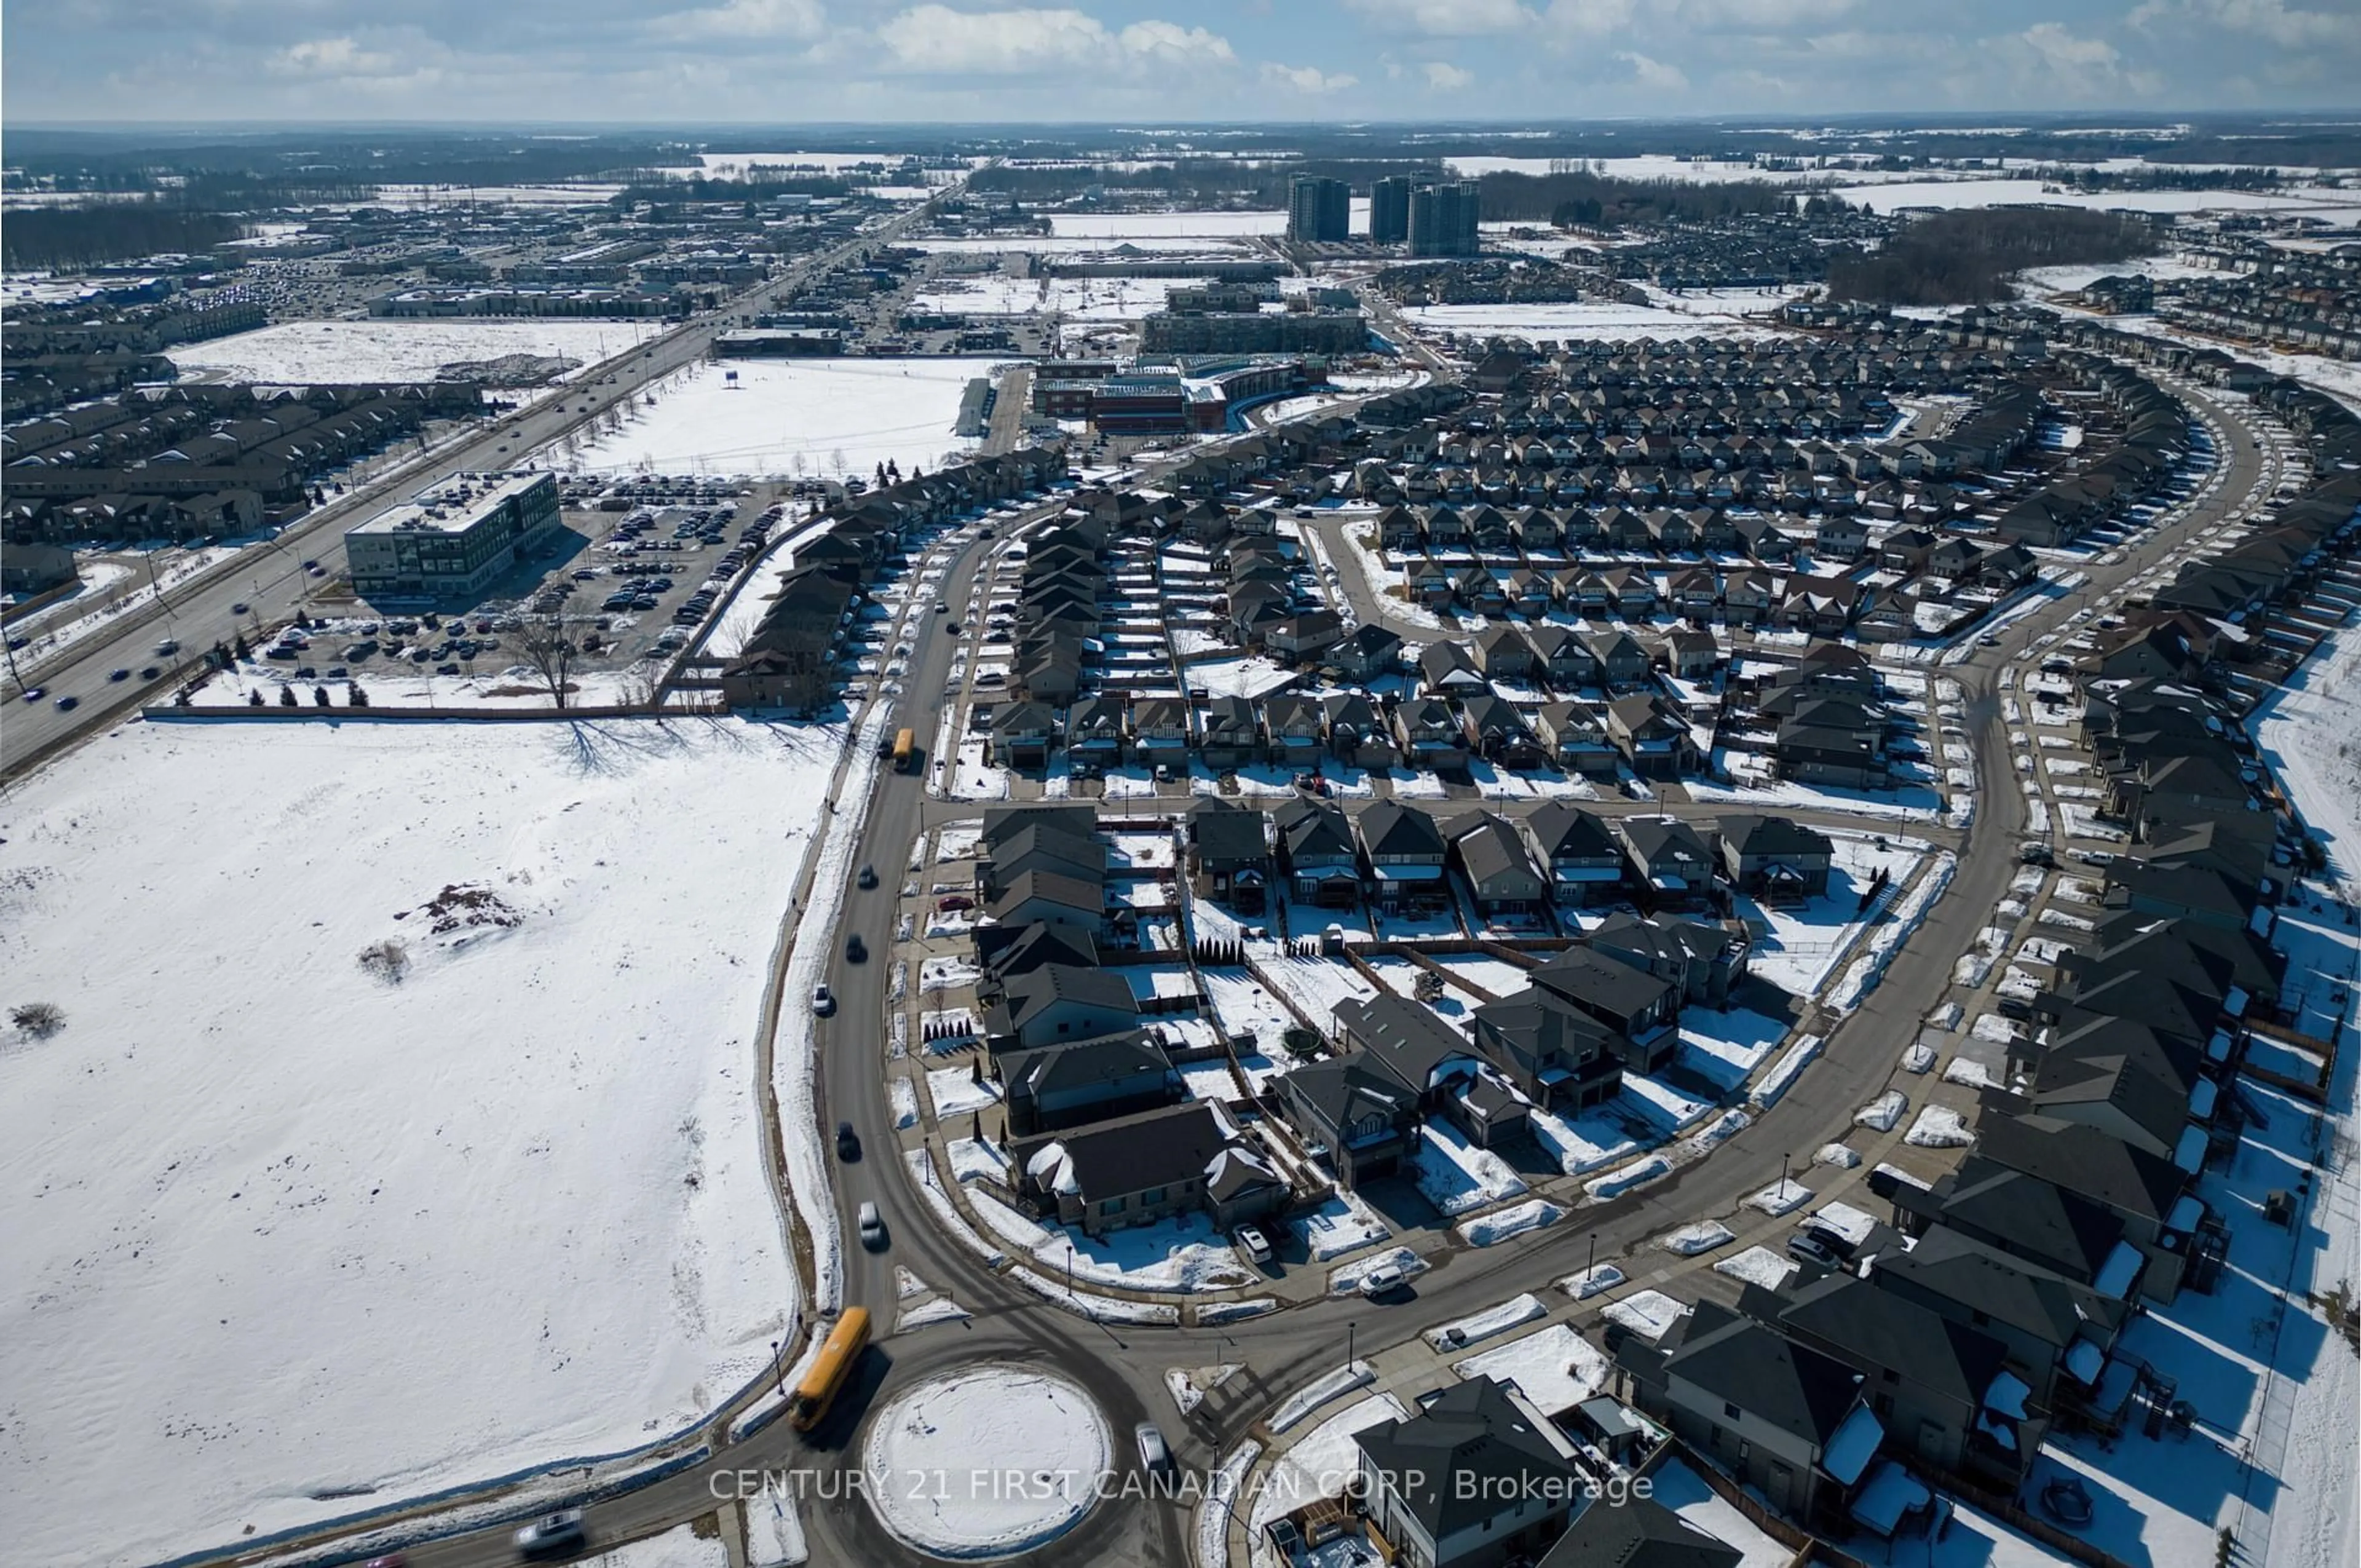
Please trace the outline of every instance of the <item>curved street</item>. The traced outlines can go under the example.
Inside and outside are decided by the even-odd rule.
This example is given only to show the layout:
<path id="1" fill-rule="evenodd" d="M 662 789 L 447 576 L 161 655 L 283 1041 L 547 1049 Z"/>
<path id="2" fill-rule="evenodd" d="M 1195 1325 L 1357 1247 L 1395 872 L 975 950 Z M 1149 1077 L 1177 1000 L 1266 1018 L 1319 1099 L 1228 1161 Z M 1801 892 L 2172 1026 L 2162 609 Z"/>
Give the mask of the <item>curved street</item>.
<path id="1" fill-rule="evenodd" d="M 589 1530 L 600 1545 L 638 1538 L 705 1516 L 753 1485 L 742 1473 L 787 1473 L 817 1563 L 917 1563 L 931 1561 L 889 1537 L 859 1495 L 857 1435 L 867 1414 L 900 1387 L 951 1366 L 988 1358 L 1053 1367 L 1091 1392 L 1117 1438 L 1117 1464 L 1132 1465 L 1128 1428 L 1146 1420 L 1164 1427 L 1184 1472 L 1208 1472 L 1287 1394 L 1342 1362 L 1348 1335 L 1371 1363 L 1418 1346 L 1418 1332 L 1531 1290 L 1553 1301 L 1552 1317 L 1591 1327 L 1606 1297 L 1570 1310 L 1548 1287 L 1587 1255 L 1624 1263 L 1631 1288 L 1660 1287 L 1710 1262 L 1633 1252 L 1651 1237 L 1704 1217 L 1724 1218 L 1743 1242 L 1773 1239 L 1786 1227 L 1739 1206 L 1823 1144 L 1849 1140 L 1864 1157 L 1858 1170 L 1818 1169 L 1816 1198 L 1851 1196 L 1902 1135 L 1856 1128 L 1852 1113 L 1895 1078 L 1901 1050 L 1953 986 L 1954 962 L 1973 945 L 2008 889 L 2028 817 L 2011 762 L 2001 674 L 2075 614 L 2269 494 L 2280 458 L 2246 411 L 2182 385 L 2173 389 L 2218 431 L 2215 473 L 2176 517 L 2084 566 L 2090 582 L 2004 625 L 1996 645 L 1938 672 L 1960 684 L 1980 786 L 1972 824 L 1963 832 L 1916 824 L 1908 831 L 1957 851 L 1953 882 L 1855 1012 L 1819 1019 L 1826 1047 L 1789 1092 L 1708 1157 L 1629 1196 L 1580 1210 L 1557 1227 L 1494 1249 L 1452 1248 L 1434 1257 L 1410 1303 L 1378 1307 L 1351 1297 L 1313 1301 L 1222 1329 L 1098 1324 L 1077 1317 L 1005 1278 L 942 1227 L 896 1149 L 884 1083 L 888 961 L 846 962 L 842 937 L 857 931 L 874 955 L 891 952 L 902 903 L 898 883 L 922 832 L 976 807 L 928 796 L 924 766 L 906 774 L 876 767 L 864 814 L 839 813 L 862 824 L 853 862 L 877 866 L 880 887 L 847 890 L 837 931 L 823 932 L 838 1013 L 818 1025 L 821 1131 L 843 1119 L 862 1132 L 864 1157 L 834 1166 L 833 1204 L 844 1245 L 843 1303 L 868 1307 L 878 1327 L 877 1345 L 829 1420 L 808 1442 L 778 1420 L 666 1477 L 588 1504 Z M 971 596 L 1024 523 L 988 543 L 972 522 L 930 546 L 952 614 L 931 616 L 917 592 L 903 613 L 914 650 L 903 696 L 880 696 L 925 738 L 950 674 Z M 1184 1501 L 1126 1502 L 1097 1507 L 1056 1548 L 1060 1561 L 1187 1565 L 1191 1522 Z M 512 1506 L 498 1525 L 459 1530 L 411 1549 L 420 1568 L 509 1562 Z M 970 1318 L 895 1334 L 900 1268 L 957 1302 Z M 1163 1372 L 1222 1363 L 1243 1365 L 1190 1420 L 1175 1419 Z M 892 1240 L 874 1254 L 851 1241 L 860 1203 L 877 1204 Z M 1594 809 L 1712 816 L 1729 806 L 1598 801 Z M 1387 615 L 1387 603 L 1345 568 L 1342 585 L 1364 618 Z M 1793 815 L 1861 827 L 1865 819 L 1799 809 Z M 1032 522 L 1056 514 L 1056 499 L 1027 513 Z"/>

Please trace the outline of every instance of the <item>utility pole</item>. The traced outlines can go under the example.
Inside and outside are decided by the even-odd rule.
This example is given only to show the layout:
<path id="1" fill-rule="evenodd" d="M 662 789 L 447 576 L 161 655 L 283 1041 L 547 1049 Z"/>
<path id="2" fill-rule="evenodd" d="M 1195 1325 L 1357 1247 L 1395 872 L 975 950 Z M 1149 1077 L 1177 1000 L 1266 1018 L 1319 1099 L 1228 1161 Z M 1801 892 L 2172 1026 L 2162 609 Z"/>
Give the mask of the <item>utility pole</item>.
<path id="1" fill-rule="evenodd" d="M 1349 1373 L 1354 1367 L 1356 1323 L 1348 1320 L 1347 1328 L 1347 1357 L 1346 1369 Z"/>

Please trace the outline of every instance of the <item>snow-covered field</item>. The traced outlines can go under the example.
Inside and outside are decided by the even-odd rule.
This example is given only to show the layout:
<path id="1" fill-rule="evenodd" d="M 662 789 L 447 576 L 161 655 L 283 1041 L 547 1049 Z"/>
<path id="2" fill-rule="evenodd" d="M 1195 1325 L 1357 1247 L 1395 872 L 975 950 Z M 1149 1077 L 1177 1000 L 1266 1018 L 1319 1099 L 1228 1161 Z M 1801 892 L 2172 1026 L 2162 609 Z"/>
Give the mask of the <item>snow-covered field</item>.
<path id="1" fill-rule="evenodd" d="M 1596 338 L 1712 336 L 1776 336 L 1776 330 L 1719 311 L 1688 310 L 1607 302 L 1412 306 L 1401 311 L 1403 317 L 1427 331 L 1467 334 L 1520 335 L 1541 340 Z"/>
<path id="2" fill-rule="evenodd" d="M 399 727 L 132 724 L 50 766 L 0 807 L 0 961 L 11 1003 L 53 1002 L 67 1021 L 50 1038 L 0 1040 L 0 1226 L 13 1266 L 0 1326 L 8 1441 L 0 1446 L 0 1506 L 25 1562 L 134 1563 L 273 1531 L 529 1466 L 631 1448 L 689 1424 L 761 1371 L 796 1303 L 754 1124 L 752 1036 L 783 897 L 805 852 L 841 731 L 743 724 Z M 406 949 L 399 981 L 373 978 L 359 955 L 389 940 Z"/>
<path id="3" fill-rule="evenodd" d="M 1183 212 L 1091 214 L 1050 214 L 1054 236 L 1104 241 L 1210 236 L 1233 236 L 1282 234 L 1287 227 L 1287 213 L 1273 211 Z"/>
<path id="4" fill-rule="evenodd" d="M 662 323 L 642 320 L 549 319 L 528 320 L 412 321 L 393 320 L 289 322 L 209 340 L 173 346 L 167 356 L 184 371 L 211 370 L 265 384 L 313 385 L 434 380 L 440 366 L 524 355 L 565 357 L 586 367 L 661 333 Z"/>
<path id="5" fill-rule="evenodd" d="M 912 308 L 918 311 L 996 314 L 1044 314 L 1054 312 L 1074 321 L 1104 322 L 1136 319 L 1163 308 L 1167 292 L 1189 280 L 1159 278 L 1096 277 L 1037 279 L 994 276 L 970 280 L 948 280 L 913 297 Z"/>
<path id="6" fill-rule="evenodd" d="M 932 470 L 956 461 L 970 444 L 952 434 L 966 382 L 991 373 L 994 361 L 982 359 L 857 358 L 698 362 L 654 388 L 655 406 L 636 408 L 621 429 L 598 435 L 572 454 L 561 446 L 546 455 L 556 465 L 597 473 L 654 472 L 756 475 L 868 476 L 880 462 Z"/>
<path id="7" fill-rule="evenodd" d="M 1796 905 L 1772 905 L 1741 900 L 1741 912 L 1758 934 L 1748 956 L 1748 971 L 1801 997 L 1815 995 L 1850 945 L 1861 921 L 1861 898 L 1878 872 L 1883 871 L 1896 888 L 1907 883 L 1922 854 L 1898 846 L 1881 849 L 1867 839 L 1835 837 L 1828 894 Z"/>

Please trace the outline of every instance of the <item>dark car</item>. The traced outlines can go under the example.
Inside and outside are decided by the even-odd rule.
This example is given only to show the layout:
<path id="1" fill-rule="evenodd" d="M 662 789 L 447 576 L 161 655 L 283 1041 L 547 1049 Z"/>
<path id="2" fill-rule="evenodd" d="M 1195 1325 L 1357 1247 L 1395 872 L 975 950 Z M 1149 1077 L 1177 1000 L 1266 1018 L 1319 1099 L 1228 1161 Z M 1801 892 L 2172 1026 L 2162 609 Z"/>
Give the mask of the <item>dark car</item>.
<path id="1" fill-rule="evenodd" d="M 110 672 L 109 678 L 110 682 L 121 682 L 128 679 L 132 672 L 128 667 L 120 667 Z"/>
<path id="2" fill-rule="evenodd" d="M 864 864 L 858 874 L 857 884 L 862 890 L 873 889 L 878 883 L 879 880 L 873 865 Z"/>
<path id="3" fill-rule="evenodd" d="M 58 711 L 70 711 L 79 706 L 79 696 L 71 694 L 59 696 L 54 703 Z"/>
<path id="4" fill-rule="evenodd" d="M 250 607 L 244 601 L 233 602 L 231 609 L 234 615 L 242 616 L 247 614 Z"/>
<path id="5" fill-rule="evenodd" d="M 159 667 L 153 664 L 140 668 L 139 675 L 142 680 L 150 681 L 159 678 L 161 673 Z"/>
<path id="6" fill-rule="evenodd" d="M 849 961 L 857 962 L 865 961 L 867 955 L 865 943 L 858 932 L 848 934 L 845 945 L 845 956 Z"/>
<path id="7" fill-rule="evenodd" d="M 836 1126 L 835 1139 L 836 1150 L 839 1159 L 847 1162 L 858 1161 L 861 1155 L 861 1145 L 851 1122 L 840 1122 Z"/>

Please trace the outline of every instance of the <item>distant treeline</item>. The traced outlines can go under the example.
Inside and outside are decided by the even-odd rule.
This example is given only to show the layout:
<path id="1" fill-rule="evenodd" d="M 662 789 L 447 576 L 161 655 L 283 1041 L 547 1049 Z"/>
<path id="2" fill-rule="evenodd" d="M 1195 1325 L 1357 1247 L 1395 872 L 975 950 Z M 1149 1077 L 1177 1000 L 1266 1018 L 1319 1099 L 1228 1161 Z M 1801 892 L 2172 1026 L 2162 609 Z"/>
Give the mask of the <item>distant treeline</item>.
<path id="1" fill-rule="evenodd" d="M 1623 181 L 1584 170 L 1536 175 L 1510 172 L 1488 173 L 1481 177 L 1481 213 L 1484 220 L 1548 222 L 1561 226 L 1615 227 L 1627 224 L 1674 221 L 1716 221 L 1742 215 L 1783 214 L 1791 210 L 1795 188 L 1758 181 L 1704 182 L 1672 180 Z"/>
<path id="2" fill-rule="evenodd" d="M 2161 165 L 2105 169 L 2083 166 L 2048 165 L 2010 174 L 2087 192 L 2126 192 L 2167 190 L 2270 190 L 2285 184 L 2285 176 L 2278 168 L 2192 168 Z"/>
<path id="3" fill-rule="evenodd" d="M 1433 180 L 1444 175 L 1440 160 L 1352 161 L 1324 159 L 1262 162 L 1235 159 L 1184 159 L 1121 167 L 1101 165 L 1053 168 L 997 167 L 980 170 L 971 179 L 970 191 L 1039 203 L 1071 201 L 1095 188 L 1111 192 L 1156 196 L 1179 203 L 1270 209 L 1285 207 L 1291 180 L 1304 175 L 1345 178 L 1364 194 L 1375 179 L 1396 175 Z"/>
<path id="4" fill-rule="evenodd" d="M 1912 222 L 1873 252 L 1842 251 L 1830 255 L 1828 288 L 1832 298 L 1900 305 L 1983 304 L 2006 298 L 2011 276 L 2027 268 L 2114 263 L 2153 254 L 2158 246 L 2152 224 L 2136 216 L 2069 209 L 2002 207 L 1955 210 Z"/>
<path id="5" fill-rule="evenodd" d="M 203 253 L 246 233 L 245 225 L 228 214 L 194 209 L 178 203 L 117 201 L 82 206 L 48 206 L 14 209 L 0 230 L 7 269 L 70 269 L 142 258 L 161 253 Z"/>
<path id="6" fill-rule="evenodd" d="M 835 176 L 774 173 L 752 169 L 747 179 L 709 178 L 669 179 L 642 172 L 612 199 L 612 204 L 625 210 L 645 202 L 659 205 L 681 203 L 726 203 L 753 201 L 792 193 L 816 197 L 843 197 L 859 188 L 854 182 Z"/>

